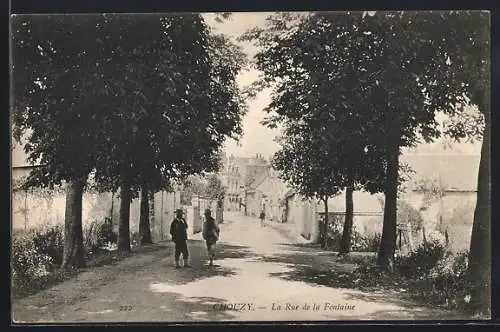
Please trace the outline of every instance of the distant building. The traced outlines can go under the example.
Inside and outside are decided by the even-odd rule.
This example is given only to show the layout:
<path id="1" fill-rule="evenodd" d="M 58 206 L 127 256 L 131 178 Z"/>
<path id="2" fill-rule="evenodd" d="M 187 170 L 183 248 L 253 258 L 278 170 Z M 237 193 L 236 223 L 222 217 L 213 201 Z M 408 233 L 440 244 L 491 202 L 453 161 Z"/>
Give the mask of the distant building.
<path id="1" fill-rule="evenodd" d="M 262 211 L 264 211 L 267 220 L 282 221 L 284 204 L 283 196 L 289 189 L 278 177 L 278 173 L 268 165 L 257 177 L 246 190 L 247 198 L 247 213 L 251 216 L 259 216 Z"/>
<path id="2" fill-rule="evenodd" d="M 230 155 L 225 158 L 223 170 L 220 174 L 222 182 L 226 188 L 226 192 L 224 204 L 224 209 L 227 211 L 242 211 L 243 209 L 245 191 L 250 185 L 260 174 L 266 170 L 269 164 L 262 155 L 258 154 L 254 157 L 241 157 Z"/>

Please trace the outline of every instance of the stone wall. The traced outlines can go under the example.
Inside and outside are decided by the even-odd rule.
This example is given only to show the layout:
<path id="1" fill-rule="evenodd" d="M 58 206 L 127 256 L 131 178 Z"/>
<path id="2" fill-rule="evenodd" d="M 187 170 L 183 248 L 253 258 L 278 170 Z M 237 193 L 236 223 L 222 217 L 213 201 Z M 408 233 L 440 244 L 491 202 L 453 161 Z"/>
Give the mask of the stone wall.
<path id="1" fill-rule="evenodd" d="M 33 189 L 28 192 L 17 190 L 12 192 L 12 220 L 11 224 L 13 229 L 30 228 L 46 225 L 55 225 L 64 223 L 66 194 L 63 186 L 51 191 L 43 189 Z M 102 222 L 106 218 L 111 218 L 114 230 L 117 231 L 118 225 L 120 200 L 117 194 L 107 193 L 85 192 L 83 196 L 82 209 L 82 221 L 84 229 L 94 222 Z M 174 217 L 174 210 L 180 207 L 180 193 L 159 192 L 154 195 L 154 200 L 150 206 L 154 208 L 154 212 L 150 214 L 151 230 L 154 242 L 167 238 L 170 224 Z M 130 205 L 130 233 L 138 232 L 139 228 L 140 204 L 140 198 L 135 198 Z"/>

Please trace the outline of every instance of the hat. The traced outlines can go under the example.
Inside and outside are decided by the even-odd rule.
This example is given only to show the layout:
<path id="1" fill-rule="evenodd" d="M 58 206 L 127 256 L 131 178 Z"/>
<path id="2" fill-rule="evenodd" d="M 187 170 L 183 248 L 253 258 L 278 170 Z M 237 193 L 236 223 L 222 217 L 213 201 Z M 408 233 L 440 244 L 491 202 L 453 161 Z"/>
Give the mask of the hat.
<path id="1" fill-rule="evenodd" d="M 175 212 L 176 214 L 183 213 L 183 210 L 181 209 L 176 209 Z"/>
<path id="2" fill-rule="evenodd" d="M 211 210 L 208 208 L 206 209 L 205 210 L 205 214 L 211 214 Z"/>

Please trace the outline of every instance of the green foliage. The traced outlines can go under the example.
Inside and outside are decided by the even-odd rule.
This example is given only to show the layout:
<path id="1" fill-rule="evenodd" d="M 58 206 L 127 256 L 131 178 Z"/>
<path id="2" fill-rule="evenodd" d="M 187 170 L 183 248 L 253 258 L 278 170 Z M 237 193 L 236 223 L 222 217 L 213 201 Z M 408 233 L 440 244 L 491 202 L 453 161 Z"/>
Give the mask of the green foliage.
<path id="1" fill-rule="evenodd" d="M 388 274 L 383 271 L 371 261 L 362 262 L 345 280 L 348 281 L 348 287 L 358 288 L 364 290 L 389 290 L 403 292 L 413 298 L 421 301 L 427 305 L 443 306 L 449 309 L 457 309 L 468 313 L 470 309 L 469 305 L 471 290 L 471 286 L 467 279 L 468 253 L 464 252 L 456 254 L 446 253 L 439 259 L 440 254 L 437 255 L 431 251 L 426 255 L 420 255 L 422 261 L 428 262 L 426 267 L 426 271 L 421 270 L 417 271 L 414 268 L 413 273 L 396 268 L 392 274 Z M 408 261 L 408 265 L 413 263 Z"/>
<path id="2" fill-rule="evenodd" d="M 470 311 L 469 305 L 471 290 L 471 285 L 467 278 L 468 256 L 468 252 L 461 252 L 456 254 L 447 253 L 430 271 L 426 278 L 411 281 L 409 285 L 414 293 L 421 298 L 425 298 L 426 302 L 445 306 L 450 309 L 457 309 L 465 311 Z"/>
<path id="3" fill-rule="evenodd" d="M 355 252 L 377 252 L 379 248 L 381 239 L 381 233 L 376 233 L 372 235 L 363 235 L 354 229 L 353 232 L 351 242 L 351 250 Z"/>
<path id="4" fill-rule="evenodd" d="M 12 285 L 14 293 L 24 293 L 41 287 L 45 284 L 47 276 L 55 270 L 62 263 L 63 247 L 63 229 L 59 226 L 50 227 L 42 226 L 42 227 L 25 231 L 21 231 L 12 236 L 11 257 L 11 267 Z"/>
<path id="5" fill-rule="evenodd" d="M 140 232 L 133 232 L 130 237 L 130 240 L 132 245 L 136 246 L 140 244 L 141 236 Z"/>
<path id="6" fill-rule="evenodd" d="M 351 182 L 359 183 L 374 191 L 380 190 L 380 183 L 376 184 L 375 179 L 383 179 L 383 164 L 378 153 L 382 150 L 370 147 L 370 140 L 363 125 L 363 119 L 357 108 L 356 100 L 360 99 L 359 91 L 351 89 L 353 76 L 341 76 L 345 69 L 342 64 L 329 62 L 332 58 L 341 60 L 340 47 L 325 35 L 325 40 L 320 42 L 315 36 L 323 33 L 325 26 L 320 23 L 320 16 L 276 14 L 270 17 L 268 27 L 262 30 L 254 29 L 248 35 L 250 39 L 257 39 L 257 44 L 263 48 L 256 56 L 256 66 L 266 74 L 262 79 L 274 87 L 273 100 L 266 110 L 273 114 L 263 123 L 274 128 L 278 123 L 284 127 L 284 133 L 280 141 L 282 148 L 273 159 L 274 167 L 284 173 L 281 177 L 306 197 L 328 197 L 336 194 Z M 284 28 L 289 28 L 290 32 L 285 33 Z"/>
<path id="7" fill-rule="evenodd" d="M 395 12 L 383 11 L 368 15 L 364 12 L 294 14 L 290 13 L 271 14 L 268 18 L 266 27 L 252 29 L 243 36 L 244 40 L 256 41 L 260 49 L 255 57 L 256 67 L 263 72 L 263 76 L 250 90 L 249 95 L 256 94 L 252 89 L 273 88 L 272 100 L 266 110 L 272 114 L 267 120 L 268 125 L 285 124 L 286 141 L 292 137 L 288 144 L 300 153 L 287 152 L 278 158 L 278 169 L 298 169 L 297 174 L 286 181 L 307 185 L 297 188 L 301 193 L 307 189 L 306 195 L 311 197 L 320 186 L 314 176 L 333 183 L 321 183 L 325 188 L 345 187 L 345 180 L 359 182 L 370 192 L 384 191 L 392 209 L 384 215 L 384 236 L 380 251 L 380 263 L 388 266 L 395 249 L 393 225 L 396 221 L 396 191 L 398 184 L 398 158 L 401 147 L 413 146 L 423 139 L 429 143 L 442 134 L 435 116 L 439 111 L 452 115 L 460 112 L 459 104 L 467 103 L 467 96 L 485 104 L 489 69 L 488 59 L 489 36 L 484 28 L 488 14 L 481 12 Z M 312 154 L 312 171 L 301 165 L 296 166 L 292 164 L 306 154 L 307 149 L 301 148 L 297 136 L 305 141 Z M 344 156 L 342 146 L 352 153 L 351 158 Z M 471 77 L 480 78 L 480 82 L 469 83 Z M 328 154 L 329 146 L 337 149 L 336 153 Z M 351 167 L 362 174 L 349 173 Z M 330 164 L 321 158 L 335 160 Z M 332 173 L 327 167 L 336 165 Z M 342 167 L 342 161 L 347 161 L 347 167 Z M 477 91 L 481 97 L 474 97 Z M 461 136 L 462 131 L 454 133 Z"/>
<path id="8" fill-rule="evenodd" d="M 191 175 L 185 179 L 182 183 L 181 190 L 181 205 L 191 205 L 192 195 L 202 195 L 206 187 L 206 180 L 204 177 L 196 175 Z"/>
<path id="9" fill-rule="evenodd" d="M 432 270 L 438 263 L 438 262 L 444 258 L 446 250 L 442 243 L 433 240 L 432 242 L 419 246 L 407 256 L 399 256 L 395 261 L 395 267 L 400 273 L 406 277 L 416 279 L 424 279 L 428 277 Z"/>
<path id="10" fill-rule="evenodd" d="M 446 137 L 451 138 L 452 141 L 462 141 L 474 143 L 482 140 L 485 124 L 485 118 L 483 113 L 476 107 L 469 105 L 459 105 L 460 111 L 447 119 L 443 124 L 443 131 Z"/>
<path id="11" fill-rule="evenodd" d="M 414 208 L 411 204 L 408 203 L 403 200 L 397 200 L 397 223 L 403 225 L 407 225 L 409 222 L 412 231 L 419 230 L 423 227 L 423 218 L 420 212 Z"/>
<path id="12" fill-rule="evenodd" d="M 210 32 L 199 14 L 163 15 L 82 15 L 16 16 L 13 22 L 14 84 L 14 121 L 16 138 L 28 133 L 28 141 L 25 147 L 31 161 L 38 161 L 43 165 L 30 176 L 32 185 L 50 185 L 77 178 L 85 178 L 92 169 L 96 169 L 95 179 L 104 190 L 119 188 L 125 176 L 134 191 L 138 190 L 141 182 L 148 182 L 154 191 L 169 186 L 171 180 L 204 170 L 212 171 L 218 168 L 218 149 L 227 135 L 232 136 L 241 134 L 241 117 L 246 111 L 236 83 L 236 75 L 245 63 L 244 54 L 225 37 Z"/>
<path id="13" fill-rule="evenodd" d="M 117 242 L 117 233 L 113 231 L 112 220 L 109 218 L 105 218 L 103 222 L 95 221 L 91 222 L 84 230 L 84 246 L 87 253 L 92 253 L 100 248 L 105 246 L 110 243 L 115 245 Z"/>
<path id="14" fill-rule="evenodd" d="M 19 230 L 15 231 L 12 237 L 11 256 L 11 271 L 13 292 L 16 296 L 29 294 L 44 288 L 57 281 L 62 280 L 67 277 L 66 272 L 59 271 L 63 256 L 64 230 L 61 225 L 51 226 L 45 226 L 25 230 Z M 94 257 L 103 250 L 98 247 L 104 245 L 109 241 L 116 242 L 116 234 L 113 234 L 109 226 L 110 219 L 103 222 L 95 222 L 91 223 L 84 233 L 85 250 L 87 254 L 87 260 L 90 256 Z"/>
<path id="15" fill-rule="evenodd" d="M 423 199 L 423 203 L 426 208 L 428 207 L 436 201 L 442 198 L 445 194 L 446 189 L 442 183 L 436 178 L 424 178 L 426 179 L 421 179 L 415 184 L 415 188 L 416 192 L 421 193 L 424 195 Z"/>
<path id="16" fill-rule="evenodd" d="M 396 142 L 398 146 L 411 146 L 417 143 L 419 135 L 427 141 L 439 136 L 440 132 L 434 117 L 437 110 L 453 114 L 461 112 L 455 105 L 465 102 L 464 94 L 468 91 L 469 79 L 463 75 L 463 69 L 471 66 L 466 59 L 468 54 L 462 46 L 474 53 L 472 66 L 477 67 L 486 79 L 488 38 L 484 25 L 486 14 L 477 12 L 377 12 L 373 15 L 357 12 L 350 13 L 274 14 L 268 18 L 266 27 L 253 29 L 242 37 L 246 40 L 256 41 L 261 50 L 256 56 L 256 66 L 265 73 L 257 86 L 274 88 L 273 100 L 267 110 L 276 113 L 267 122 L 274 123 L 289 119 L 311 125 L 321 126 L 329 121 L 351 120 L 355 130 L 370 138 L 368 147 L 382 154 L 388 142 Z M 323 112 L 322 117 L 309 117 L 310 112 Z M 371 173 L 368 177 L 373 181 L 377 178 Z M 346 131 L 352 130 L 351 126 L 346 126 Z M 458 34 L 455 24 L 460 27 Z M 481 40 L 483 44 L 474 41 Z"/>
<path id="17" fill-rule="evenodd" d="M 311 145 L 312 142 L 304 135 L 303 137 L 288 135 L 286 143 L 283 139 L 281 149 L 275 155 L 272 161 L 273 168 L 280 172 L 280 178 L 291 185 L 297 192 L 306 197 L 323 199 L 334 195 L 340 192 L 342 187 L 338 177 L 334 177 L 335 172 L 328 160 L 328 155 L 320 149 L 316 150 L 317 144 Z"/>
<path id="18" fill-rule="evenodd" d="M 353 225 L 351 240 L 350 238 L 351 243 L 350 247 L 353 252 L 376 252 L 378 249 L 380 244 L 381 236 L 379 233 L 364 235 L 357 231 Z M 339 251 L 341 244 L 342 234 L 343 230 L 342 223 L 343 225 L 344 216 L 341 215 L 333 219 L 329 224 L 329 229 L 327 242 L 327 246 L 330 250 L 335 251 Z"/>
<path id="19" fill-rule="evenodd" d="M 403 12 L 378 12 L 372 16 L 355 13 L 315 13 L 284 23 L 281 13 L 270 16 L 268 27 L 261 29 L 255 29 L 247 34 L 246 39 L 257 40 L 262 49 L 256 56 L 257 65 L 265 74 L 263 79 L 275 88 L 275 97 L 268 109 L 278 114 L 277 118 L 285 116 L 307 121 L 301 115 L 307 110 L 328 110 L 329 116 L 338 120 L 340 115 L 347 115 L 346 109 L 350 111 L 358 127 L 362 119 L 365 136 L 379 138 L 371 143 L 381 149 L 388 138 L 396 140 L 400 146 L 413 145 L 419 132 L 426 140 L 439 135 L 433 115 L 436 110 L 452 111 L 451 103 L 460 100 L 461 96 L 447 95 L 456 86 L 450 87 L 432 84 L 435 80 L 440 81 L 450 78 L 450 68 L 447 61 L 447 50 L 441 46 L 443 37 L 451 39 L 456 38 L 453 25 L 448 23 L 448 18 L 459 19 L 462 14 L 450 14 Z M 330 96 L 327 103 L 319 103 L 314 99 L 325 94 L 326 90 Z M 327 120 L 327 114 L 321 120 L 317 123 Z M 286 34 L 284 28 L 290 30 Z"/>
<path id="20" fill-rule="evenodd" d="M 57 225 L 52 227 L 35 229 L 33 239 L 33 243 L 38 253 L 49 256 L 53 265 L 58 266 L 62 263 L 64 242 L 64 230 L 61 226 Z"/>
<path id="21" fill-rule="evenodd" d="M 52 263 L 51 257 L 46 254 L 39 253 L 38 250 L 33 241 L 33 236 L 30 234 L 24 234 L 20 236 L 13 238 L 11 250 L 12 284 L 14 290 L 23 289 L 49 273 Z"/>
<path id="22" fill-rule="evenodd" d="M 217 174 L 211 174 L 208 178 L 207 185 L 204 191 L 205 196 L 213 200 L 222 200 L 224 197 L 225 193 L 225 189 L 220 179 Z"/>
<path id="23" fill-rule="evenodd" d="M 232 16 L 232 13 L 230 12 L 222 12 L 220 13 L 216 13 L 215 16 L 215 21 L 219 23 L 222 23 L 227 20 L 230 20 Z"/>

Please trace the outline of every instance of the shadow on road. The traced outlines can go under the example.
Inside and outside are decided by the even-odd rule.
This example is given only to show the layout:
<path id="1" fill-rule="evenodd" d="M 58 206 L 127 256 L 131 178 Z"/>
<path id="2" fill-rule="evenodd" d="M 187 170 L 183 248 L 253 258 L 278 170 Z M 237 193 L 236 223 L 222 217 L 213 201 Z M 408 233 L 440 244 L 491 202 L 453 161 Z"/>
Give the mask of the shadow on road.
<path id="1" fill-rule="evenodd" d="M 346 257 L 339 257 L 335 254 L 326 255 L 313 249 L 299 245 L 288 245 L 289 252 L 265 256 L 260 259 L 264 262 L 286 265 L 289 269 L 282 272 L 269 273 L 269 277 L 284 279 L 282 280 L 304 282 L 309 284 L 335 288 L 350 289 L 354 292 L 346 292 L 344 298 L 347 302 L 356 300 L 366 302 L 397 306 L 401 308 L 398 316 L 398 311 L 391 312 L 392 309 L 378 311 L 366 319 L 404 319 L 410 317 L 414 319 L 465 319 L 463 314 L 445 310 L 440 310 L 433 305 L 420 301 L 415 301 L 400 284 L 383 275 L 379 276 L 377 280 L 365 281 L 355 270 L 358 265 L 352 262 L 352 258 Z M 374 254 L 366 253 L 354 253 L 354 259 L 364 260 L 373 258 Z"/>
<path id="2" fill-rule="evenodd" d="M 257 255 L 251 251 L 249 247 L 225 244 L 217 244 L 216 257 L 213 268 L 207 265 L 208 260 L 205 242 L 198 240 L 189 240 L 188 245 L 190 253 L 190 262 L 191 268 L 175 268 L 174 258 L 172 257 L 173 245 L 169 255 L 162 258 L 158 263 L 158 270 L 152 275 L 145 275 L 144 278 L 151 280 L 158 284 L 171 285 L 182 285 L 192 283 L 206 278 L 217 277 L 229 277 L 237 275 L 237 269 L 221 266 L 221 262 L 227 259 L 243 259 L 255 257 Z"/>
<path id="3" fill-rule="evenodd" d="M 252 251 L 250 247 L 238 245 L 232 245 L 224 243 L 218 243 L 217 245 L 216 254 L 217 260 L 228 259 L 240 259 L 256 257 L 257 255 Z M 205 251 L 205 244 L 206 243 L 202 242 L 203 247 Z"/>

